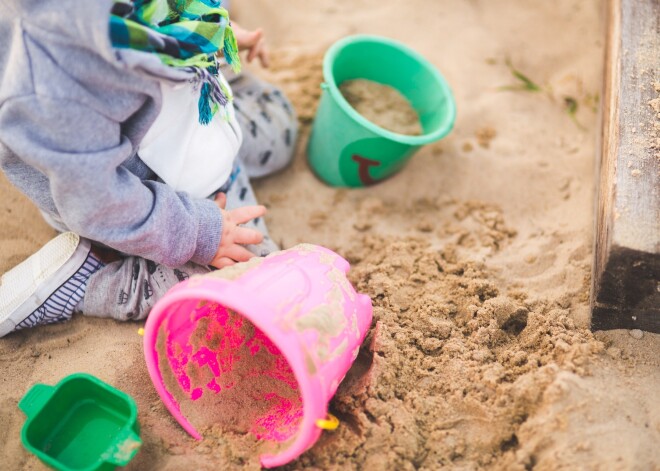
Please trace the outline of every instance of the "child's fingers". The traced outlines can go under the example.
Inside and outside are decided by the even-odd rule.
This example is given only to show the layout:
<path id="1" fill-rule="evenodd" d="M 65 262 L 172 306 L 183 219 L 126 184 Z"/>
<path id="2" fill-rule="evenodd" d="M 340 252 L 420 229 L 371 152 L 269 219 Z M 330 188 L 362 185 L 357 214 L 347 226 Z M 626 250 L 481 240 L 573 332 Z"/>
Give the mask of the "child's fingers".
<path id="1" fill-rule="evenodd" d="M 237 262 L 243 262 L 249 260 L 256 255 L 245 248 L 239 245 L 235 245 L 235 244 L 224 250 L 224 255 L 228 257 Z"/>
<path id="2" fill-rule="evenodd" d="M 236 264 L 236 261 L 235 261 L 228 257 L 220 257 L 219 259 L 215 260 L 211 263 L 211 265 L 219 269 L 227 267 Z"/>
<path id="3" fill-rule="evenodd" d="M 251 245 L 258 244 L 262 242 L 264 237 L 262 233 L 257 230 L 243 227 L 237 227 L 234 234 L 234 241 L 239 244 L 246 245 Z"/>
<path id="4" fill-rule="evenodd" d="M 254 46 L 259 44 L 263 37 L 263 30 L 261 29 L 256 29 L 258 30 L 253 31 L 250 38 L 249 39 L 249 45 L 247 46 Z"/>
<path id="5" fill-rule="evenodd" d="M 263 66 L 263 61 L 261 60 L 265 47 L 265 41 L 260 37 L 256 43 L 251 46 L 247 59 L 250 64 L 255 58 L 259 58 Z"/>
<path id="6" fill-rule="evenodd" d="M 252 46 L 249 51 L 247 58 L 248 63 L 251 63 L 257 55 L 259 51 L 259 44 Z"/>
<path id="7" fill-rule="evenodd" d="M 227 198 L 225 193 L 221 192 L 220 192 L 215 196 L 215 201 L 221 209 L 225 209 L 226 208 Z"/>
<path id="8" fill-rule="evenodd" d="M 253 31 L 247 33 L 239 39 L 238 37 L 237 39 L 240 50 L 251 49 L 255 47 L 262 40 L 263 34 L 262 29 L 257 30 Z"/>
<path id="9" fill-rule="evenodd" d="M 262 67 L 267 68 L 269 67 L 270 63 L 268 51 L 266 44 L 262 42 L 261 45 L 258 55 Z"/>
<path id="10" fill-rule="evenodd" d="M 256 206 L 250 206 L 240 207 L 235 209 L 231 211 L 231 216 L 233 221 L 237 224 L 243 224 L 255 218 L 263 216 L 266 212 L 266 208 L 260 204 Z"/>

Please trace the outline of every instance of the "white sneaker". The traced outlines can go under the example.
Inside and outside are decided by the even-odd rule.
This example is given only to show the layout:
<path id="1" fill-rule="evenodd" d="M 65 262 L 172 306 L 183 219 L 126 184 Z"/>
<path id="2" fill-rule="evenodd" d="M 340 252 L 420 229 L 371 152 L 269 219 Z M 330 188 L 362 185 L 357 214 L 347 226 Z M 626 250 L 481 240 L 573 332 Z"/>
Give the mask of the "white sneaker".
<path id="1" fill-rule="evenodd" d="M 89 241 L 81 238 L 76 234 L 69 232 L 58 235 L 26 260 L 0 277 L 0 338 L 11 332 L 25 328 L 70 319 L 76 306 L 83 299 L 89 276 L 104 265 L 90 251 L 91 245 Z"/>

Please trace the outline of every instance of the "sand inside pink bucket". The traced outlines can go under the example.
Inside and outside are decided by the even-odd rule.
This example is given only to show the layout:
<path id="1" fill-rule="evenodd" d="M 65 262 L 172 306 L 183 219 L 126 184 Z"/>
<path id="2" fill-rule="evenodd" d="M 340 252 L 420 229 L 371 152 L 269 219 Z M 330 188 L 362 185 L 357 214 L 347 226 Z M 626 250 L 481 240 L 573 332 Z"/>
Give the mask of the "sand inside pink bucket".
<path id="1" fill-rule="evenodd" d="M 202 302 L 189 315 L 194 326 L 186 342 L 169 335 L 166 320 L 160 330 L 157 343 L 160 369 L 167 389 L 179 404 L 181 412 L 206 440 L 227 442 L 230 449 L 239 450 L 238 455 L 251 458 L 264 453 L 275 453 L 287 447 L 295 437 L 302 419 L 302 401 L 294 374 L 285 358 L 273 343 L 246 318 L 218 304 Z"/>

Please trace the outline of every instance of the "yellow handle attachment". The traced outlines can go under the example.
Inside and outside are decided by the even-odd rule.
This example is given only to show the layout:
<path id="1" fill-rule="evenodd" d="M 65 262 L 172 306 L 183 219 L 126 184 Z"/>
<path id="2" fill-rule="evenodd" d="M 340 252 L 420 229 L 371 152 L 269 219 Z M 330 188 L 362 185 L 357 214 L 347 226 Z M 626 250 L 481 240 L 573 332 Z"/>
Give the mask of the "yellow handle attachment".
<path id="1" fill-rule="evenodd" d="M 333 415 L 328 413 L 327 419 L 318 419 L 316 422 L 316 426 L 322 429 L 331 431 L 337 429 L 340 423 L 337 417 L 333 416 Z"/>

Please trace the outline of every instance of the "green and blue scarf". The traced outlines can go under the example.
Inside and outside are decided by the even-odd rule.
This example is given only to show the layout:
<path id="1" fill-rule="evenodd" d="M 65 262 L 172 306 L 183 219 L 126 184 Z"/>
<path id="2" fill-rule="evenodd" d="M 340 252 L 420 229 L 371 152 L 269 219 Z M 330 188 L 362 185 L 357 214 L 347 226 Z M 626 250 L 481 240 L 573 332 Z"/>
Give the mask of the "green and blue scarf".
<path id="1" fill-rule="evenodd" d="M 240 70 L 240 62 L 236 40 L 232 31 L 227 10 L 222 8 L 219 0 L 115 0 L 110 17 L 110 34 L 112 45 L 116 48 L 128 48 L 156 54 L 165 65 L 186 69 L 194 74 L 193 82 L 200 87 L 200 95 L 198 104 L 200 124 L 208 124 L 219 109 L 226 106 L 231 99 L 231 93 L 218 78 L 218 63 L 215 54 L 222 50 L 228 63 L 236 73 Z"/>

